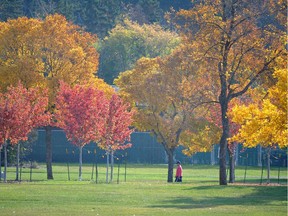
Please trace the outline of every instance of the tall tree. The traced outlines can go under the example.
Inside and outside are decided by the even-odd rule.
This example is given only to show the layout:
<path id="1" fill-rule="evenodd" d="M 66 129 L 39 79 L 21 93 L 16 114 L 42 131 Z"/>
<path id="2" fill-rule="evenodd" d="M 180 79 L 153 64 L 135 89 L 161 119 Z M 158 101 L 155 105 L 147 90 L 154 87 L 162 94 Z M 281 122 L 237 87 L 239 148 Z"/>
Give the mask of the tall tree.
<path id="1" fill-rule="evenodd" d="M 79 147 L 79 180 L 82 180 L 82 151 L 84 146 L 89 143 L 95 140 L 99 140 L 100 134 L 104 127 L 105 121 L 104 116 L 106 116 L 107 108 L 107 100 L 105 97 L 103 92 L 96 89 L 96 88 L 77 85 L 71 88 L 69 85 L 62 82 L 57 97 L 55 117 L 56 117 L 57 121 L 56 125 L 64 130 L 69 141 L 73 144 Z"/>
<path id="2" fill-rule="evenodd" d="M 106 151 L 107 160 L 106 179 L 106 183 L 108 183 L 109 157 L 110 155 L 111 162 L 110 183 L 113 179 L 114 154 L 115 151 L 125 149 L 131 147 L 130 140 L 130 136 L 133 130 L 129 128 L 132 123 L 132 118 L 133 112 L 129 110 L 129 105 L 122 100 L 117 94 L 113 94 L 108 103 L 107 109 L 106 116 L 103 116 L 105 122 L 104 127 L 99 130 L 100 134 L 100 138 L 98 141 L 98 146 Z"/>
<path id="3" fill-rule="evenodd" d="M 104 89 L 110 88 L 101 80 L 94 77 L 98 67 L 98 54 L 93 45 L 97 40 L 96 36 L 85 32 L 77 26 L 70 23 L 62 16 L 57 14 L 48 16 L 43 20 L 36 19 L 20 18 L 0 23 L 0 45 L 1 49 L 0 62 L 0 76 L 1 88 L 5 89 L 5 87 L 20 80 L 28 88 L 32 86 L 46 86 L 49 90 L 49 110 L 53 113 L 56 92 L 59 86 L 59 80 L 62 80 L 71 85 L 86 83 L 94 83 L 94 85 Z M 53 179 L 52 162 L 51 128 L 49 125 L 46 129 L 46 152 L 47 174 L 47 179 Z"/>
<path id="4" fill-rule="evenodd" d="M 116 80 L 116 84 L 120 87 L 120 92 L 137 107 L 137 112 L 135 115 L 135 126 L 140 130 L 145 131 L 149 131 L 154 135 L 164 148 L 168 158 L 168 169 L 167 182 L 173 182 L 173 170 L 175 149 L 183 142 L 198 130 L 195 126 L 201 122 L 201 111 L 197 109 L 199 103 L 207 97 L 200 94 L 202 92 L 200 88 L 206 88 L 205 84 L 201 86 L 195 84 L 203 81 L 206 77 L 191 73 L 191 65 L 185 61 L 186 52 L 182 52 L 186 48 L 182 46 L 175 50 L 172 55 L 162 59 L 158 58 L 151 59 L 145 58 L 138 60 L 135 66 L 132 70 L 121 73 L 120 77 Z M 206 146 L 197 148 L 199 149 L 210 148 Z"/>
<path id="5" fill-rule="evenodd" d="M 4 146 L 4 155 L 5 167 L 4 174 L 5 172 L 4 180 L 6 183 L 7 165 L 7 146 L 8 140 L 10 144 L 15 145 L 21 140 L 25 141 L 28 139 L 28 135 L 32 130 L 34 128 L 47 125 L 49 123 L 51 116 L 46 112 L 48 104 L 48 96 L 44 94 L 40 94 L 38 89 L 31 88 L 28 90 L 20 83 L 15 87 L 9 87 L 5 94 L 0 93 L 0 147 Z"/>
<path id="6" fill-rule="evenodd" d="M 270 151 L 272 147 L 278 146 L 281 148 L 287 148 L 288 144 L 287 133 L 288 133 L 287 114 L 287 71 L 286 68 L 278 69 L 274 72 L 274 76 L 277 80 L 277 83 L 268 90 L 268 95 L 260 102 L 255 101 L 255 102 L 247 106 L 236 106 L 231 113 L 232 117 L 232 120 L 242 125 L 238 134 L 234 135 L 231 140 L 242 142 L 245 147 L 254 147 L 260 144 L 268 149 L 267 154 L 267 179 L 269 184 L 270 178 Z"/>
<path id="7" fill-rule="evenodd" d="M 254 2 L 248 1 L 221 0 L 213 1 L 209 0 L 195 5 L 191 10 L 180 10 L 178 14 L 177 24 L 187 42 L 193 48 L 190 55 L 199 60 L 198 63 L 202 65 L 200 73 L 205 74 L 210 74 L 215 78 L 211 84 L 218 88 L 218 92 L 215 96 L 215 102 L 217 99 L 221 109 L 221 115 L 222 133 L 220 141 L 220 158 L 219 181 L 220 185 L 227 185 L 226 164 L 227 137 L 229 139 L 229 118 L 227 114 L 229 105 L 232 99 L 245 94 L 248 90 L 253 85 L 269 72 L 269 68 L 276 59 L 285 52 L 285 48 L 280 38 L 286 35 L 280 28 L 276 28 L 267 23 L 262 23 L 259 26 L 259 19 L 268 14 L 273 20 L 273 16 L 287 8 L 287 4 L 283 2 L 272 10 L 270 10 L 271 1 Z"/>

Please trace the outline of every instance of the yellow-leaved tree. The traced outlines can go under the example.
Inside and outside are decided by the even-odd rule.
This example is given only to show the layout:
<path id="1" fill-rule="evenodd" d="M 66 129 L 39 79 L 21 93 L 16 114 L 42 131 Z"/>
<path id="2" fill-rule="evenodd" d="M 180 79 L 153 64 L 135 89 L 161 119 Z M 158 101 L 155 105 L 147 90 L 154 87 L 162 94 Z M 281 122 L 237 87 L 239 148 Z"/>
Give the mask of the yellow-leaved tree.
<path id="1" fill-rule="evenodd" d="M 235 106 L 230 114 L 233 121 L 241 125 L 239 133 L 232 137 L 231 140 L 241 142 L 246 147 L 253 147 L 260 145 L 267 148 L 267 177 L 268 183 L 270 178 L 270 152 L 272 147 L 286 148 L 288 145 L 287 102 L 287 69 L 276 69 L 273 75 L 277 80 L 276 84 L 268 89 L 268 95 L 260 102 L 254 102 L 247 106 Z"/>
<path id="2" fill-rule="evenodd" d="M 62 80 L 70 85 L 81 84 L 93 85 L 107 92 L 113 91 L 104 81 L 95 77 L 98 67 L 98 60 L 99 56 L 94 46 L 97 40 L 97 36 L 89 34 L 77 26 L 69 22 L 62 15 L 48 15 L 44 20 L 22 17 L 14 20 L 12 19 L 5 22 L 0 22 L 0 85 L 1 91 L 6 91 L 7 86 L 14 85 L 20 80 L 26 88 L 38 86 L 48 87 L 49 91 L 49 111 L 53 113 L 55 99 L 59 86 L 59 81 Z M 52 166 L 51 126 L 46 128 L 46 153 L 47 175 L 47 179 L 53 179 Z"/>

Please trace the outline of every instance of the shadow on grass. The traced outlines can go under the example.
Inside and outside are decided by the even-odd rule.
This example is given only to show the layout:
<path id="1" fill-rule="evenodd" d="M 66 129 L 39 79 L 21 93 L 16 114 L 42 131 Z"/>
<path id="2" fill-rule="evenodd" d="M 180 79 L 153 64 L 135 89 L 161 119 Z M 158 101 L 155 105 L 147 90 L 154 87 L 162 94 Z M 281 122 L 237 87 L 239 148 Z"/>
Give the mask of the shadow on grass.
<path id="1" fill-rule="evenodd" d="M 221 206 L 234 206 L 264 206 L 266 205 L 281 206 L 285 207 L 287 204 L 287 187 L 264 187 L 259 186 L 253 187 L 253 192 L 248 192 L 241 196 L 237 196 L 237 192 L 241 193 L 242 190 L 245 190 L 245 186 L 201 186 L 197 187 L 183 190 L 191 190 L 191 196 L 176 197 L 162 201 L 162 204 L 150 206 L 152 208 L 167 208 L 188 209 L 207 208 L 211 208 Z M 225 191 L 227 187 L 233 187 L 231 194 L 225 192 L 221 192 L 221 190 Z M 203 191 L 203 197 L 198 193 L 193 197 L 193 190 Z M 209 191 L 211 191 L 210 196 Z"/>

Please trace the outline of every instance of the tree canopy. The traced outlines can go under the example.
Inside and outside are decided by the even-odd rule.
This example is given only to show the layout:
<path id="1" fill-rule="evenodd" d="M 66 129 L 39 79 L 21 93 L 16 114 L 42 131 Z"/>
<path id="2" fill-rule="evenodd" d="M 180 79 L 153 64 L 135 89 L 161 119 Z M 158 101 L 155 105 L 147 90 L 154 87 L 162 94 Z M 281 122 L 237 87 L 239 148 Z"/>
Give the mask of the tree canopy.
<path id="1" fill-rule="evenodd" d="M 113 84 L 114 79 L 118 77 L 119 73 L 132 69 L 136 61 L 142 57 L 148 57 L 153 58 L 159 56 L 164 56 L 170 54 L 173 49 L 179 44 L 180 40 L 177 34 L 164 29 L 159 25 L 155 24 L 153 25 L 149 24 L 140 25 L 127 19 L 122 22 L 124 23 L 119 24 L 109 32 L 108 36 L 98 43 L 98 49 L 100 54 L 99 77 L 103 78 L 108 83 Z"/>

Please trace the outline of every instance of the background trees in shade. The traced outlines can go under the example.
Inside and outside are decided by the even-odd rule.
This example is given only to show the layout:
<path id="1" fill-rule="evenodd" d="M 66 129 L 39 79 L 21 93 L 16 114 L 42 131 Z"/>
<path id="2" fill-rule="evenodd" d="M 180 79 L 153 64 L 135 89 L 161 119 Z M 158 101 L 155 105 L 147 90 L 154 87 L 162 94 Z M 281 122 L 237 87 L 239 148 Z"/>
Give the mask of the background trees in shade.
<path id="1" fill-rule="evenodd" d="M 169 11 L 171 7 L 176 9 L 183 8 L 188 8 L 193 5 L 190 0 L 183 0 L 179 1 L 171 0 L 97 0 L 84 0 L 80 1 L 76 0 L 2 0 L 0 3 L 0 20 L 5 21 L 9 19 L 15 19 L 19 17 L 25 16 L 29 18 L 43 18 L 50 14 L 60 13 L 73 23 L 82 27 L 87 31 L 94 34 L 97 34 L 100 39 L 104 38 L 112 28 L 114 28 L 118 21 L 128 18 L 141 24 L 161 23 L 161 25 L 166 25 L 166 21 L 164 17 L 165 12 Z"/>

